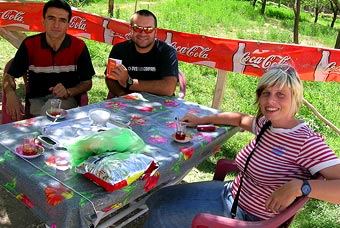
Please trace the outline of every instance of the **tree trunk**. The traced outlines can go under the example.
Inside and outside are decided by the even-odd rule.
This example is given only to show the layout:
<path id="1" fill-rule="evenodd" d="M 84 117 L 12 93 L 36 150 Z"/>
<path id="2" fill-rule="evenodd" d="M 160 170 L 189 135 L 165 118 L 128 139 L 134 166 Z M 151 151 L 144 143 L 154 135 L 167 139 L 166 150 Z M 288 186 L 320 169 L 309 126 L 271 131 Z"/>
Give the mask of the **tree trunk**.
<path id="1" fill-rule="evenodd" d="M 111 18 L 113 17 L 114 9 L 114 0 L 109 0 L 108 9 L 108 13 Z"/>
<path id="2" fill-rule="evenodd" d="M 315 5 L 315 16 L 314 23 L 317 23 L 318 19 L 319 11 L 319 7 L 318 0 L 316 0 Z"/>
<path id="3" fill-rule="evenodd" d="M 333 0 L 331 1 L 335 4 L 337 9 L 340 9 L 340 5 L 338 1 L 339 0 Z"/>
<path id="4" fill-rule="evenodd" d="M 260 14 L 263 15 L 264 15 L 266 6 L 266 1 L 268 0 L 263 0 L 262 2 L 262 6 Z"/>
<path id="5" fill-rule="evenodd" d="M 338 31 L 338 33 L 335 46 L 334 48 L 336 49 L 340 49 L 340 31 Z"/>
<path id="6" fill-rule="evenodd" d="M 338 10 L 336 10 L 333 15 L 333 18 L 331 24 L 331 28 L 334 28 L 334 24 L 335 24 L 337 18 Z"/>
<path id="7" fill-rule="evenodd" d="M 336 22 L 338 12 L 338 8 L 335 6 L 334 6 L 332 2 L 330 2 L 331 4 L 331 8 L 333 12 L 333 17 L 331 23 L 331 28 L 334 28 L 335 20 Z"/>
<path id="8" fill-rule="evenodd" d="M 257 0 L 254 0 L 252 6 L 255 7 Z"/>
<path id="9" fill-rule="evenodd" d="M 299 34 L 299 18 L 300 14 L 301 2 L 300 0 L 296 0 L 294 8 L 295 19 L 294 20 L 294 42 L 295 44 L 299 44 L 298 36 Z"/>
<path id="10" fill-rule="evenodd" d="M 335 46 L 335 49 L 340 49 L 340 32 L 339 30 L 338 34 Z M 335 5 L 337 10 L 340 10 L 340 5 L 338 1 L 339 0 L 332 0 L 332 1 Z"/>

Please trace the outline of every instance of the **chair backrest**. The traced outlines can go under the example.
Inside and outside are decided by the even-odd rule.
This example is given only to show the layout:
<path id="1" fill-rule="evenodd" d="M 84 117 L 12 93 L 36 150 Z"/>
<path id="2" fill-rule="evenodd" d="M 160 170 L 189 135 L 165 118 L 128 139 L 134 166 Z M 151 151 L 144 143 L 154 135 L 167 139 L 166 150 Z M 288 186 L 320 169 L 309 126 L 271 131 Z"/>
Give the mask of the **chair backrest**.
<path id="1" fill-rule="evenodd" d="M 179 69 L 178 68 L 179 74 L 178 73 L 179 80 L 178 78 L 179 82 L 179 87 L 180 89 L 178 97 L 182 99 L 184 99 L 186 92 L 186 79 L 184 73 Z M 110 99 L 114 97 L 114 96 L 109 90 L 107 97 L 107 99 Z"/>
<path id="2" fill-rule="evenodd" d="M 197 214 L 193 220 L 192 224 L 192 228 L 249 228 L 266 228 L 285 227 L 289 227 L 295 216 L 298 211 L 308 202 L 309 198 L 307 197 L 299 197 L 296 201 L 285 210 L 271 219 L 253 222 L 245 221 L 238 220 L 210 214 L 204 213 Z M 214 180 L 219 180 L 223 181 L 227 173 L 232 172 L 239 172 L 236 165 L 234 160 L 222 159 L 218 161 L 214 175 Z M 319 175 L 314 178 L 320 179 L 323 177 Z"/>
<path id="3" fill-rule="evenodd" d="M 6 105 L 7 100 L 6 95 L 6 94 L 3 89 L 2 94 L 2 104 L 1 123 L 4 124 L 8 123 L 13 122 L 13 121 L 9 115 L 7 114 Z M 87 93 L 83 93 L 79 98 L 79 106 L 84 106 L 88 104 L 88 97 Z M 31 117 L 30 112 L 30 105 L 28 99 L 27 100 L 25 96 L 25 119 Z M 11 60 L 6 63 L 4 70 L 4 76 L 6 74 L 13 60 L 12 58 Z M 28 85 L 27 80 L 28 82 L 28 77 L 26 73 L 23 77 L 24 78 L 25 88 L 25 94 L 27 90 L 28 92 Z"/>

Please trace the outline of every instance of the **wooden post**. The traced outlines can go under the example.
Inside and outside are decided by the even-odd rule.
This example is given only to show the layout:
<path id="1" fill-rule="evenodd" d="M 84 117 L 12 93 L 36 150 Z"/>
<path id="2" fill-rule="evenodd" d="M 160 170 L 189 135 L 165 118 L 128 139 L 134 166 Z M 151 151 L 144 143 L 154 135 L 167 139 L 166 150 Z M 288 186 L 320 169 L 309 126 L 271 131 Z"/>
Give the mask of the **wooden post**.
<path id="1" fill-rule="evenodd" d="M 309 108 L 315 115 L 316 116 L 322 121 L 330 127 L 336 132 L 339 134 L 340 134 L 340 129 L 336 127 L 333 123 L 328 120 L 318 112 L 318 110 L 311 104 L 306 100 L 303 97 L 303 102 L 305 106 Z"/>
<path id="2" fill-rule="evenodd" d="M 137 10 L 138 0 L 135 0 L 135 5 L 134 12 L 138 11 Z"/>
<path id="3" fill-rule="evenodd" d="M 213 99 L 211 107 L 217 109 L 218 109 L 221 107 L 225 90 L 227 74 L 227 71 L 222 70 L 218 70 L 217 74 L 215 87 Z"/>
<path id="4" fill-rule="evenodd" d="M 28 36 L 25 33 L 17 31 L 11 31 L 5 28 L 1 27 L 0 30 L 0 35 L 9 42 L 16 48 L 18 49 L 23 40 Z"/>

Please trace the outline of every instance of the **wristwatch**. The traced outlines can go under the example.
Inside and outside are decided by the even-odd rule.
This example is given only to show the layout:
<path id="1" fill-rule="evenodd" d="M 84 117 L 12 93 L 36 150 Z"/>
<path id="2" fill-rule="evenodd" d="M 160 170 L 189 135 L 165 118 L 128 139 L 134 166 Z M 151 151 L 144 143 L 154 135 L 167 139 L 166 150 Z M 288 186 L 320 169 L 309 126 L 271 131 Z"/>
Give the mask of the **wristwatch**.
<path id="1" fill-rule="evenodd" d="M 311 191 L 311 188 L 307 180 L 303 180 L 303 184 L 301 188 L 302 194 L 303 196 L 307 196 Z"/>
<path id="2" fill-rule="evenodd" d="M 128 89 L 129 91 L 129 89 L 133 84 L 133 80 L 129 75 L 128 78 L 126 82 L 126 89 Z"/>

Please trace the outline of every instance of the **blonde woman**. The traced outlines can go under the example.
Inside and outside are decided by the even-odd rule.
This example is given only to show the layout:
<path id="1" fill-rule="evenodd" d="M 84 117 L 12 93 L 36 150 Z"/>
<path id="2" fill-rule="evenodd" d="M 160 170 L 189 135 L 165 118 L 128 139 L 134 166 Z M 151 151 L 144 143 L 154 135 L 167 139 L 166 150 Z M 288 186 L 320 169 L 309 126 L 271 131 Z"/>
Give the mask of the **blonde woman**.
<path id="1" fill-rule="evenodd" d="M 149 215 L 145 227 L 191 227 L 192 220 L 196 214 L 203 212 L 248 221 L 252 221 L 269 219 L 287 207 L 298 197 L 303 195 L 336 204 L 340 203 L 340 195 L 337 191 L 340 187 L 340 160 L 336 155 L 326 144 L 322 136 L 311 129 L 306 122 L 295 117 L 302 104 L 303 92 L 303 86 L 294 68 L 288 65 L 276 65 L 265 72 L 259 81 L 256 91 L 256 99 L 255 103 L 258 108 L 257 116 L 234 112 L 226 112 L 208 116 L 197 116 L 188 113 L 180 120 L 187 121 L 189 126 L 193 127 L 199 124 L 217 124 L 238 126 L 257 135 L 249 144 L 240 151 L 236 157 L 236 163 L 241 172 L 233 181 L 225 183 L 217 181 L 200 182 L 173 186 L 161 189 L 150 197 L 147 202 L 149 209 Z M 319 172 L 326 180 L 310 180 L 311 176 Z"/>

